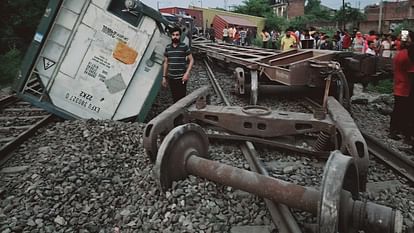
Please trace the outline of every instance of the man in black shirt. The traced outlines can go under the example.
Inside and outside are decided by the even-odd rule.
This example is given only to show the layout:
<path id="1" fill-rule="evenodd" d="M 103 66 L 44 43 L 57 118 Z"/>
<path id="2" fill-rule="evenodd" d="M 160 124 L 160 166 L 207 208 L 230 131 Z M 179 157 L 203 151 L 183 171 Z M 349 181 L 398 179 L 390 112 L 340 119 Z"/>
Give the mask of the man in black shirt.
<path id="1" fill-rule="evenodd" d="M 185 44 L 180 42 L 181 30 L 178 26 L 170 31 L 172 39 L 172 43 L 166 46 L 164 57 L 163 72 L 163 76 L 162 85 L 165 87 L 169 86 L 170 88 L 174 103 L 186 96 L 186 84 L 189 79 L 194 60 L 189 47 Z"/>

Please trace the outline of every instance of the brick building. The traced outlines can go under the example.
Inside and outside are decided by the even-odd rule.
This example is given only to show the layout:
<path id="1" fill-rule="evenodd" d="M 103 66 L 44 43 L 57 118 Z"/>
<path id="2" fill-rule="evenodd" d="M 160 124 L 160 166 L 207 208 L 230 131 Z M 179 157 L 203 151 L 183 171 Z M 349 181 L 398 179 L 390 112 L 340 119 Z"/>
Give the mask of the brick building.
<path id="1" fill-rule="evenodd" d="M 270 0 L 270 3 L 272 7 L 274 12 L 277 16 L 284 17 L 288 18 L 289 19 L 299 16 L 303 16 L 304 12 L 305 0 Z"/>
<path id="2" fill-rule="evenodd" d="M 383 1 L 382 14 L 381 32 L 387 32 L 391 29 L 394 29 L 396 26 L 404 21 L 409 21 L 414 22 L 414 9 L 413 11 L 414 4 L 414 0 L 409 0 L 405 1 L 389 2 Z M 360 31 L 365 32 L 365 33 L 371 30 L 378 30 L 380 14 L 380 5 L 378 4 L 366 6 L 364 10 L 366 15 L 366 20 L 360 23 Z"/>

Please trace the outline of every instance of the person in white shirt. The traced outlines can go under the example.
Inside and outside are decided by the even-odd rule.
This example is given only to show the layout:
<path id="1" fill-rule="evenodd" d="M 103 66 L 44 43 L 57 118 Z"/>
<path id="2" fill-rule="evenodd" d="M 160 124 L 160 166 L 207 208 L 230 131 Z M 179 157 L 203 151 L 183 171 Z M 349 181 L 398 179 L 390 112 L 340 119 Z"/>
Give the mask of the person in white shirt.
<path id="1" fill-rule="evenodd" d="M 386 57 L 390 58 L 391 56 L 391 37 L 389 34 L 386 38 L 385 37 L 381 43 L 381 53 L 382 57 Z"/>
<path id="2" fill-rule="evenodd" d="M 262 40 L 263 48 L 267 48 L 268 44 L 267 46 L 269 39 L 270 41 L 270 34 L 265 30 L 267 29 L 263 29 L 261 34 Z"/>
<path id="3" fill-rule="evenodd" d="M 223 30 L 223 42 L 228 42 L 229 38 L 229 31 L 227 26 L 225 26 L 225 28 Z"/>
<path id="4" fill-rule="evenodd" d="M 375 56 L 376 56 L 376 51 L 375 42 L 373 41 L 369 41 L 368 43 L 368 47 L 365 53 L 368 54 Z"/>
<path id="5" fill-rule="evenodd" d="M 300 36 L 300 48 L 307 49 L 311 49 L 315 47 L 315 42 L 314 38 L 310 35 L 309 30 L 304 30 L 302 34 Z"/>
<path id="6" fill-rule="evenodd" d="M 235 31 L 235 28 L 232 26 L 230 26 L 229 30 L 228 28 L 229 39 L 230 43 L 232 43 Z"/>

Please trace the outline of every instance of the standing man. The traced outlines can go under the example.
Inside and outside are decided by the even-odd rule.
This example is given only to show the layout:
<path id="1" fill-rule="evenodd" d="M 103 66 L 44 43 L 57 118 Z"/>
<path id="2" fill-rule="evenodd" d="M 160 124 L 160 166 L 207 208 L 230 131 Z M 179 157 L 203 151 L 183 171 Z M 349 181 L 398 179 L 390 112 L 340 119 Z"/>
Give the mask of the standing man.
<path id="1" fill-rule="evenodd" d="M 291 36 L 291 32 L 288 30 L 286 30 L 285 35 L 282 39 L 281 42 L 281 49 L 283 52 L 286 51 L 296 48 L 296 39 Z"/>
<path id="2" fill-rule="evenodd" d="M 270 35 L 265 28 L 264 30 L 263 28 L 261 35 L 262 39 L 262 44 L 263 46 L 261 47 L 266 48 L 268 47 L 268 42 L 270 39 Z"/>
<path id="3" fill-rule="evenodd" d="M 395 139 L 400 139 L 402 138 L 398 135 L 401 134 L 405 137 L 406 141 L 410 142 L 413 135 L 413 125 L 414 120 L 413 105 L 413 98 L 412 81 L 413 83 L 412 71 L 414 71 L 414 44 L 410 44 L 414 38 L 414 32 L 409 32 L 408 38 L 402 38 L 403 46 L 393 59 L 394 67 L 394 108 L 391 116 L 390 127 L 390 133 L 389 137 Z"/>
<path id="4" fill-rule="evenodd" d="M 172 43 L 166 46 L 164 57 L 163 72 L 163 76 L 162 85 L 165 87 L 169 86 L 172 96 L 174 103 L 186 96 L 186 86 L 190 76 L 190 72 L 193 66 L 194 60 L 189 47 L 185 44 L 180 42 L 181 30 L 178 26 L 170 30 L 172 39 Z"/>
<path id="5" fill-rule="evenodd" d="M 209 38 L 214 44 L 215 40 L 215 32 L 214 25 L 212 24 L 210 25 L 209 34 Z"/>
<path id="6" fill-rule="evenodd" d="M 344 35 L 342 41 L 342 50 L 345 51 L 349 51 L 351 47 L 352 41 L 351 35 L 349 33 L 345 28 L 344 33 Z"/>
<path id="7" fill-rule="evenodd" d="M 241 46 L 245 46 L 246 45 L 247 31 L 243 29 L 245 28 L 241 28 L 240 33 L 239 31 L 240 37 L 240 44 Z"/>
<path id="8" fill-rule="evenodd" d="M 223 35 L 222 39 L 223 37 L 223 42 L 227 43 L 229 39 L 229 30 L 227 26 L 225 26 L 225 28 L 223 30 Z"/>

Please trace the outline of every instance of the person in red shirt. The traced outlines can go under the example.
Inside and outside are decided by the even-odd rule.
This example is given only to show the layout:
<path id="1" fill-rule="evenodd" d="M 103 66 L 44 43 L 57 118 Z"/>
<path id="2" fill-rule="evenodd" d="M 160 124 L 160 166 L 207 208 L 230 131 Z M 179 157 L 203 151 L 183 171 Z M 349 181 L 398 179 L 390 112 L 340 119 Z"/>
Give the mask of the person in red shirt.
<path id="1" fill-rule="evenodd" d="M 395 45 L 396 50 L 399 50 L 397 51 L 401 50 L 401 43 L 400 36 L 398 36 L 395 41 L 394 43 Z"/>
<path id="2" fill-rule="evenodd" d="M 402 134 L 408 143 L 412 144 L 411 136 L 412 138 L 414 135 L 414 91 L 413 85 L 414 63 L 414 42 L 414 33 L 410 31 L 406 46 L 402 47 L 400 51 L 396 55 L 393 60 L 394 70 L 394 85 L 393 89 L 394 93 L 394 108 L 391 116 L 390 127 L 390 137 L 396 139 L 401 139 L 397 134 Z M 414 152 L 413 148 L 410 149 Z"/>
<path id="3" fill-rule="evenodd" d="M 343 39 L 342 48 L 344 51 L 348 51 L 350 49 L 352 41 L 352 39 L 348 31 L 345 28 L 344 32 L 344 36 Z"/>

